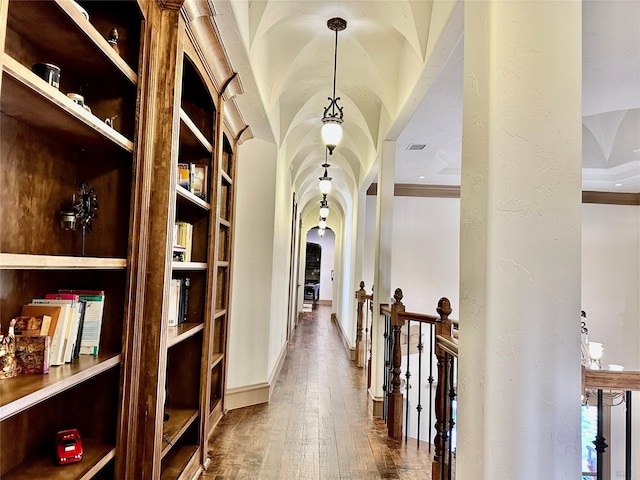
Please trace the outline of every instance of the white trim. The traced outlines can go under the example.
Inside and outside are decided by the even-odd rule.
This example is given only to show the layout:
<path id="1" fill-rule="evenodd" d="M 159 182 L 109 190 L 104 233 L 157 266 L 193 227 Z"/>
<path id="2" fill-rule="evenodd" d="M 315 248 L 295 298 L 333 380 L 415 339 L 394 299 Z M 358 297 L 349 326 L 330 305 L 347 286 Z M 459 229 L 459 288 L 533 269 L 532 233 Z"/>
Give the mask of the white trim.
<path id="1" fill-rule="evenodd" d="M 338 320 L 336 314 L 332 313 L 331 316 L 332 321 L 336 324 L 339 330 L 340 336 L 348 356 L 351 361 L 355 361 L 356 357 L 356 349 L 355 345 L 352 346 L 347 335 L 346 334 L 343 329 L 342 326 Z"/>

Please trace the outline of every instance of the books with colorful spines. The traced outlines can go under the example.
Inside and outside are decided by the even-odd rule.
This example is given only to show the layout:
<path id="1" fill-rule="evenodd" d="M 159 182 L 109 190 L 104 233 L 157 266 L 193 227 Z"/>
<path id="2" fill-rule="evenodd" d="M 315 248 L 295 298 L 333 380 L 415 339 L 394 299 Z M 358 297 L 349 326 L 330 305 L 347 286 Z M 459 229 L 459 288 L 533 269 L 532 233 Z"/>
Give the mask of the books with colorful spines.
<path id="1" fill-rule="evenodd" d="M 58 352 L 63 344 L 63 325 L 68 306 L 53 305 L 39 304 L 22 305 L 21 315 L 27 316 L 49 315 L 51 318 L 48 334 L 51 337 L 49 350 L 50 354 L 49 361 L 49 365 L 60 365 L 56 362 L 56 356 L 53 352 Z"/>
<path id="2" fill-rule="evenodd" d="M 65 363 L 69 363 L 74 358 L 73 353 L 77 339 L 79 326 L 81 318 L 84 313 L 84 307 L 85 305 L 80 302 L 80 298 L 77 294 L 58 292 L 58 293 L 45 294 L 45 299 L 56 300 L 62 300 L 69 301 L 73 309 L 73 315 L 71 319 L 71 322 L 66 333 L 65 343 L 64 358 Z"/>
<path id="3" fill-rule="evenodd" d="M 178 172 L 177 183 L 182 187 L 190 191 L 190 169 L 189 164 L 183 163 L 178 163 Z"/>
<path id="4" fill-rule="evenodd" d="M 51 316 L 44 314 L 43 315 L 31 316 L 31 315 L 15 317 L 16 323 L 15 321 L 14 331 L 16 335 L 34 336 L 39 335 L 48 335 L 49 329 L 51 322 Z"/>
<path id="5" fill-rule="evenodd" d="M 51 365 L 61 365 L 66 363 L 66 352 L 67 352 L 71 327 L 77 315 L 77 300 L 73 299 L 47 298 L 33 298 L 30 304 L 39 304 L 58 305 L 63 306 L 64 313 L 63 327 L 61 341 L 61 345 L 59 345 L 57 351 L 52 351 Z"/>
<path id="6" fill-rule="evenodd" d="M 86 302 L 85 308 L 83 329 L 81 337 L 80 351 L 80 355 L 97 355 L 99 351 L 101 329 L 103 320 L 104 306 L 106 299 L 105 292 L 102 290 L 61 289 L 60 288 L 59 293 L 73 293 L 79 295 L 80 299 Z"/>
<path id="7" fill-rule="evenodd" d="M 50 344 L 50 337 L 47 335 L 15 335 L 15 355 L 19 374 L 46 374 L 49 372 Z"/>

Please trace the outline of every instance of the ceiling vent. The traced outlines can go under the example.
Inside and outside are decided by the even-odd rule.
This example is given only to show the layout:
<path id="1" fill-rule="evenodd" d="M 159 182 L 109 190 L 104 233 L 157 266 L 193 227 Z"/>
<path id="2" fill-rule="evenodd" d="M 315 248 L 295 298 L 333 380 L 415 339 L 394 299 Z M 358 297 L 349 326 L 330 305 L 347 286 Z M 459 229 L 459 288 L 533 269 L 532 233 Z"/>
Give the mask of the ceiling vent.
<path id="1" fill-rule="evenodd" d="M 420 151 L 424 150 L 427 146 L 427 144 L 418 144 L 410 143 L 406 148 L 406 150 L 413 151 Z"/>

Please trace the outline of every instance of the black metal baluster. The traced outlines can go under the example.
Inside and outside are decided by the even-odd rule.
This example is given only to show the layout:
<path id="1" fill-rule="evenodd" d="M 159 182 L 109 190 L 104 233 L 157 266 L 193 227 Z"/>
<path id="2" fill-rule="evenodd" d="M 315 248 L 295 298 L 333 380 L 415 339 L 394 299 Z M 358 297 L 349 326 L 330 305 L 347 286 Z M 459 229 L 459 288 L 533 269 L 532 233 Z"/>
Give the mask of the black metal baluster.
<path id="1" fill-rule="evenodd" d="M 625 480 L 631 480 L 631 463 L 632 441 L 632 391 L 626 391 L 626 428 L 625 451 Z"/>
<path id="2" fill-rule="evenodd" d="M 416 409 L 417 411 L 417 446 L 419 449 L 420 443 L 421 412 L 422 408 L 421 401 L 422 380 L 422 355 L 423 351 L 422 334 L 422 327 L 423 323 L 421 321 L 419 324 L 419 339 L 417 347 L 418 351 L 418 380 L 417 403 Z"/>
<path id="3" fill-rule="evenodd" d="M 603 480 L 603 454 L 608 446 L 603 435 L 603 390 L 598 388 L 597 395 L 598 404 L 597 407 L 597 431 L 596 438 L 593 442 L 597 453 L 597 480 Z"/>
<path id="4" fill-rule="evenodd" d="M 408 440 L 409 422 L 409 400 L 410 380 L 411 375 L 410 370 L 410 344 L 411 340 L 410 336 L 411 322 L 410 319 L 407 323 L 407 350 L 406 361 L 405 384 L 405 426 L 404 424 L 405 432 L 405 442 L 409 441 Z"/>
<path id="5" fill-rule="evenodd" d="M 429 418 L 428 422 L 429 430 L 429 453 L 431 453 L 432 444 L 431 437 L 431 428 L 433 420 L 433 413 L 432 415 L 434 394 L 433 387 L 434 380 L 433 373 L 434 347 L 434 336 L 435 326 L 430 324 L 429 355 L 429 375 L 428 379 L 429 389 Z"/>

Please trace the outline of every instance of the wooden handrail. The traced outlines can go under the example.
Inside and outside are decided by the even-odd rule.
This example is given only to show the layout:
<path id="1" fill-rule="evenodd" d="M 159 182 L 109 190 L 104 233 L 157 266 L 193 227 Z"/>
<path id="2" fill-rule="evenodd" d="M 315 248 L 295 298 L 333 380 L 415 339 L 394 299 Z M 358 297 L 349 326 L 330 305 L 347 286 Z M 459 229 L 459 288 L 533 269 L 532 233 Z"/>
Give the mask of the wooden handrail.
<path id="1" fill-rule="evenodd" d="M 436 346 L 441 349 L 453 356 L 457 358 L 458 356 L 458 343 L 456 339 L 450 336 L 446 335 L 436 335 Z"/>
<path id="2" fill-rule="evenodd" d="M 640 390 L 640 371 L 622 371 L 594 370 L 583 368 L 584 386 L 585 389 L 620 390 Z"/>

